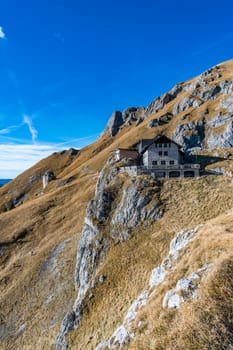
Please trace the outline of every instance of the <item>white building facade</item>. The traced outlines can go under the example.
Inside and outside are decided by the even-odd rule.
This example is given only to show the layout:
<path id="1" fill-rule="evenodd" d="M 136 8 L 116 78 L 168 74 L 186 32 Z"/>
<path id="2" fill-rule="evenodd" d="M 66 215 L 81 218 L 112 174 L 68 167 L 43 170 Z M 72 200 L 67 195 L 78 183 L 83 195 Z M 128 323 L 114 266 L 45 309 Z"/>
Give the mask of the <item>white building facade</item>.
<path id="1" fill-rule="evenodd" d="M 142 140 L 133 147 L 137 150 L 137 157 L 130 157 L 134 159 L 134 162 L 129 163 L 127 166 L 122 167 L 121 171 L 125 171 L 132 176 L 144 174 L 149 174 L 156 178 L 186 177 L 196 177 L 200 175 L 200 164 L 191 164 L 185 163 L 184 158 L 184 154 L 180 147 L 177 143 L 165 136 L 159 136 L 153 139 L 146 139 Z M 123 154 L 126 155 L 125 149 Z"/>

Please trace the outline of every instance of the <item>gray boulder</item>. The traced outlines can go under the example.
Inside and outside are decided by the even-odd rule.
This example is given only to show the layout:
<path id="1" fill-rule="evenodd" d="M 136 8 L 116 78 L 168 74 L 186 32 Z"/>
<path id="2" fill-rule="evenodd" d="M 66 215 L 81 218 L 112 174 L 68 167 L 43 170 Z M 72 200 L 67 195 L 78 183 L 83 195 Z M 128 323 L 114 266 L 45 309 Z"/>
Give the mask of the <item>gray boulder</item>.
<path id="1" fill-rule="evenodd" d="M 160 125 L 159 119 L 158 118 L 154 118 L 156 119 L 152 119 L 148 124 L 147 127 L 150 128 L 156 127 Z"/>

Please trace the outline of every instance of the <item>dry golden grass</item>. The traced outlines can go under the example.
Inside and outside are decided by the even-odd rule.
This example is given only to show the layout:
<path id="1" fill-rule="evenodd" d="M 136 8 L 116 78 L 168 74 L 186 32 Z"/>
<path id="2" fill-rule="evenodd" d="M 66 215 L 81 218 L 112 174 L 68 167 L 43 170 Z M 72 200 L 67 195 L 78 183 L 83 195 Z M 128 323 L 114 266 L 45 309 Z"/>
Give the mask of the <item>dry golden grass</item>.
<path id="1" fill-rule="evenodd" d="M 184 228 L 193 227 L 214 217 L 220 213 L 233 207 L 232 197 L 233 193 L 233 184 L 224 178 L 212 177 L 205 177 L 198 179 L 176 180 L 165 181 L 161 191 L 161 198 L 165 213 L 162 219 L 150 225 L 141 225 L 134 231 L 133 236 L 130 240 L 112 247 L 98 272 L 98 276 L 102 274 L 106 276 L 106 281 L 89 292 L 94 294 L 94 298 L 90 300 L 87 297 L 84 315 L 79 329 L 72 332 L 69 338 L 71 345 L 70 349 L 82 349 L 91 350 L 101 341 L 108 338 L 121 323 L 132 301 L 144 290 L 148 288 L 148 281 L 152 269 L 159 264 L 168 251 L 169 244 L 175 233 Z M 219 258 L 219 252 L 226 251 L 226 247 L 233 248 L 229 240 L 233 237 L 229 235 L 222 236 L 220 243 L 218 233 L 213 237 L 208 232 L 206 237 L 203 232 L 203 240 L 195 242 L 185 253 L 184 257 L 179 261 L 177 271 L 173 273 L 166 288 L 173 287 L 178 278 L 182 278 L 184 273 L 188 275 L 208 262 Z M 164 328 L 167 332 L 171 324 L 169 320 L 176 316 L 173 310 L 163 313 L 161 306 L 162 296 L 165 292 L 164 287 L 159 290 L 157 298 L 149 304 L 144 315 L 141 315 L 140 320 L 157 328 L 156 318 L 160 320 L 158 325 L 160 334 Z M 137 339 L 136 344 L 132 343 L 132 349 L 161 349 L 152 345 L 146 347 L 147 337 L 143 332 L 140 347 L 140 334 Z M 153 345 L 156 341 L 150 332 L 149 338 Z M 198 205 L 194 201 L 198 195 L 199 201 Z M 161 336 L 156 333 L 156 339 Z M 212 228 L 212 222 L 208 227 Z M 145 329 L 150 331 L 150 327 Z"/>
<path id="2" fill-rule="evenodd" d="M 209 116 L 213 115 L 217 100 L 203 104 L 199 109 L 192 109 L 181 113 L 164 126 L 152 129 L 146 128 L 149 120 L 170 111 L 178 100 L 176 99 L 155 115 L 149 117 L 137 127 L 133 125 L 122 129 L 115 138 L 110 138 L 105 134 L 94 144 L 84 148 L 77 156 L 72 157 L 68 154 L 55 154 L 39 163 L 21 175 L 9 184 L 0 189 L 0 207 L 5 210 L 5 203 L 9 209 L 11 200 L 26 193 L 28 196 L 21 205 L 0 215 L 0 250 L 5 254 L 0 254 L 1 269 L 0 274 L 0 327 L 12 323 L 9 329 L 9 336 L 0 345 L 1 350 L 18 349 L 32 350 L 54 349 L 54 341 L 62 319 L 67 311 L 71 309 L 75 296 L 73 278 L 77 244 L 82 227 L 87 203 L 93 196 L 98 173 L 105 163 L 111 150 L 118 147 L 128 147 L 143 138 L 151 138 L 163 132 L 169 136 L 180 123 L 199 120 L 199 112 L 209 109 Z M 72 349 L 92 349 L 100 341 L 109 336 L 122 319 L 130 303 L 146 286 L 152 268 L 161 262 L 168 249 L 169 243 L 175 232 L 211 219 L 233 207 L 232 181 L 223 177 L 205 177 L 200 179 L 180 180 L 169 180 L 164 183 L 161 192 L 161 198 L 164 215 L 160 221 L 152 224 L 139 225 L 129 241 L 112 246 L 98 273 L 107 276 L 103 284 L 98 284 L 93 293 L 95 298 L 86 300 L 85 314 L 79 329 L 71 334 Z M 176 278 L 198 266 L 209 259 L 218 259 L 223 262 L 222 250 L 227 260 L 228 251 L 225 246 L 225 236 L 220 233 L 223 227 L 227 227 L 227 216 L 213 224 L 218 226 L 219 237 L 206 231 L 209 241 L 203 239 L 192 245 L 196 253 L 185 259 L 169 282 L 172 286 Z M 152 300 L 149 311 L 144 315 L 149 335 L 142 333 L 131 347 L 137 349 L 160 349 L 157 334 L 158 330 L 166 345 L 166 335 L 177 316 L 173 311 L 161 313 L 161 295 L 159 300 Z M 53 170 L 58 179 L 50 183 L 43 195 L 41 180 L 28 185 L 30 176 L 42 174 L 48 169 Z M 45 261 L 49 261 L 51 253 L 62 241 L 69 240 L 57 256 L 58 271 L 52 268 L 41 274 L 41 268 Z M 233 61 L 229 61 L 220 66 L 221 79 L 232 79 Z M 73 176 L 73 182 L 62 187 L 56 187 L 59 181 Z M 15 331 L 27 321 L 27 326 L 21 334 L 14 336 Z M 170 333 L 170 338 L 177 337 L 178 328 L 174 328 L 174 334 Z M 53 294 L 56 296 L 48 303 L 48 297 Z M 185 306 L 180 312 L 188 313 Z M 198 316 L 193 305 L 192 313 Z M 229 221 L 229 231 L 233 227 Z M 229 250 L 232 246 L 228 239 Z"/>
<path id="3" fill-rule="evenodd" d="M 176 270 L 169 277 L 168 283 L 161 286 L 157 292 L 149 301 L 148 306 L 139 314 L 139 319 L 144 321 L 145 326 L 137 335 L 135 340 L 128 349 L 147 350 L 151 349 L 158 350 L 201 350 L 212 349 L 217 350 L 232 349 L 233 343 L 232 336 L 233 306 L 233 277 L 232 273 L 233 261 L 232 253 L 233 243 L 233 225 L 232 210 L 227 215 L 223 215 L 211 221 L 204 227 L 200 230 L 200 234 L 196 241 L 192 242 L 183 253 L 178 262 Z M 161 307 L 163 297 L 168 289 L 173 288 L 179 278 L 180 279 L 208 263 L 212 263 L 211 269 L 207 276 L 203 281 L 199 293 L 199 298 L 185 302 L 179 310 L 168 310 Z"/>
<path id="4" fill-rule="evenodd" d="M 87 175 L 70 184 L 35 199 L 27 202 L 19 207 L 1 215 L 0 227 L 1 233 L 1 248 L 4 253 L 1 259 L 0 284 L 2 314 L 1 325 L 12 323 L 11 332 L 11 337 L 1 344 L 1 349 L 23 348 L 29 349 L 34 347 L 32 339 L 42 339 L 43 346 L 48 350 L 48 342 L 54 343 L 55 337 L 60 325 L 61 320 L 67 312 L 67 308 L 71 308 L 75 298 L 73 273 L 75 264 L 76 249 L 78 240 L 77 233 L 81 231 L 87 203 L 93 195 L 96 175 Z M 40 270 L 45 261 L 49 259 L 50 252 L 60 243 L 69 238 L 73 244 L 68 242 L 63 251 L 58 256 L 61 262 L 60 272 L 55 274 L 44 273 L 41 278 Z M 12 336 L 20 325 L 25 323 L 29 323 L 22 336 L 16 337 Z M 26 236 L 14 243 L 14 238 L 26 229 Z M 47 305 L 43 304 L 53 292 L 58 295 Z M 43 349 L 42 344 L 38 349 Z M 64 284 L 64 288 L 59 287 Z"/>

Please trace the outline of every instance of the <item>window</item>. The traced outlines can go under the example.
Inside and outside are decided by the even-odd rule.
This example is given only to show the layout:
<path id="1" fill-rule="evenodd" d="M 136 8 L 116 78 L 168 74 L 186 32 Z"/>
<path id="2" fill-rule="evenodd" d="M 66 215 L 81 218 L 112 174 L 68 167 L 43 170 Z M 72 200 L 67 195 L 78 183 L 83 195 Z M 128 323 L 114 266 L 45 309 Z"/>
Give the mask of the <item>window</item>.
<path id="1" fill-rule="evenodd" d="M 156 161 L 152 161 L 152 165 L 154 166 L 158 164 L 158 162 Z"/>
<path id="2" fill-rule="evenodd" d="M 168 151 L 164 151 L 164 156 L 168 156 Z"/>
<path id="3" fill-rule="evenodd" d="M 174 165 L 175 163 L 175 161 L 174 160 L 170 160 L 169 164 L 170 162 L 170 165 Z"/>
<path id="4" fill-rule="evenodd" d="M 162 156 L 162 151 L 157 152 L 159 153 L 159 156 Z"/>
<path id="5" fill-rule="evenodd" d="M 164 144 L 165 149 L 167 146 L 167 144 Z"/>
<path id="6" fill-rule="evenodd" d="M 162 160 L 161 163 L 161 165 L 166 165 L 166 161 Z"/>
<path id="7" fill-rule="evenodd" d="M 171 143 L 169 143 L 169 147 L 171 147 Z"/>
<path id="8" fill-rule="evenodd" d="M 160 149 L 162 146 L 162 144 L 159 144 Z"/>

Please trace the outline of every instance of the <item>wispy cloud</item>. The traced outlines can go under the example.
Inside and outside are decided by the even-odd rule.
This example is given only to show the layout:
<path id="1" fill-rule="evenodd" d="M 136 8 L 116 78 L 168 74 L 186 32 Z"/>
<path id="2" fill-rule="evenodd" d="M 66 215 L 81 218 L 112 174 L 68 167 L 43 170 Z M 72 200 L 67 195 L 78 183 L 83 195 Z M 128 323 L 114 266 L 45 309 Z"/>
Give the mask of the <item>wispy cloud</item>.
<path id="1" fill-rule="evenodd" d="M 10 133 L 10 129 L 8 128 L 3 128 L 5 129 L 0 129 L 0 135 L 5 135 Z"/>
<path id="2" fill-rule="evenodd" d="M 68 139 L 68 140 L 57 144 L 57 146 L 62 147 L 60 146 L 71 147 L 81 148 L 86 146 L 86 145 L 91 143 L 95 141 L 99 135 L 99 133 L 97 134 L 95 134 L 79 138 L 72 139 Z"/>
<path id="3" fill-rule="evenodd" d="M 6 37 L 5 33 L 4 32 L 2 27 L 0 25 L 0 39 L 5 39 Z"/>
<path id="4" fill-rule="evenodd" d="M 26 144 L 22 145 L 10 144 L 0 144 L 0 178 L 13 178 L 24 171 L 32 166 L 40 160 L 48 156 L 52 153 L 56 151 L 61 151 L 63 148 L 53 145 L 38 145 Z"/>
<path id="5" fill-rule="evenodd" d="M 73 147 L 79 149 L 89 144 L 95 140 L 97 135 L 93 135 L 82 138 L 72 139 L 66 141 L 66 142 L 54 144 L 55 143 L 47 144 L 29 144 L 27 143 L 21 144 L 21 142 L 27 142 L 24 140 L 16 139 L 0 134 L 0 178 L 13 178 L 32 166 L 42 159 L 50 155 L 55 152 L 60 152 L 68 148 Z"/>
<path id="6" fill-rule="evenodd" d="M 32 121 L 30 117 L 26 115 L 24 115 L 23 119 L 23 123 L 25 123 L 28 127 L 31 134 L 32 139 L 33 143 L 35 143 L 38 136 L 38 132 L 34 126 L 33 125 Z"/>
<path id="7" fill-rule="evenodd" d="M 22 125 L 22 123 L 18 125 L 13 125 L 6 127 L 2 129 L 0 129 L 0 135 L 5 135 L 9 134 L 14 130 L 15 130 L 19 129 Z"/>

